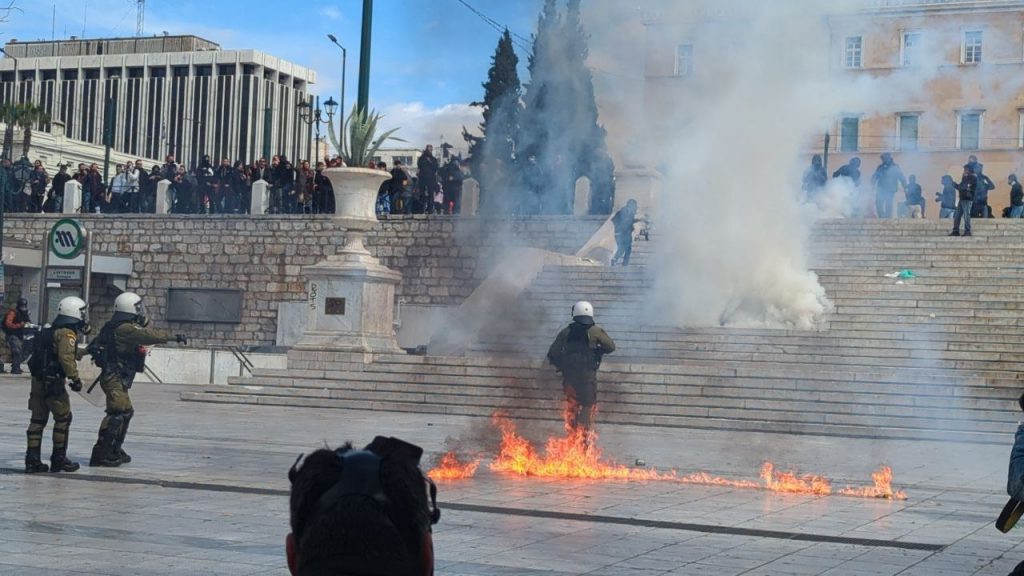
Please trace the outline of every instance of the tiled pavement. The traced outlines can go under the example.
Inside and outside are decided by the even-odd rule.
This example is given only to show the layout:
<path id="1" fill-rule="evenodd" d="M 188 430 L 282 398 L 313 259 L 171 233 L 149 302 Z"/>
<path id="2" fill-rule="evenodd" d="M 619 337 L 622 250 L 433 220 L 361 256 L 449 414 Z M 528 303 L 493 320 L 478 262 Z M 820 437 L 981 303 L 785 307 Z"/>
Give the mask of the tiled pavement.
<path id="1" fill-rule="evenodd" d="M 474 480 L 441 485 L 441 502 L 448 504 L 435 534 L 439 574 L 446 575 L 802 575 L 911 575 L 920 576 L 1003 575 L 1024 558 L 1024 528 L 1003 536 L 991 525 L 1004 501 L 1005 469 L 1013 430 L 1007 429 L 1006 446 L 831 438 L 614 426 L 602 427 L 601 444 L 608 456 L 626 464 L 640 457 L 651 466 L 688 472 L 702 470 L 743 479 L 755 479 L 762 460 L 832 476 L 835 484 L 864 484 L 878 464 L 890 463 L 910 499 L 900 502 L 834 497 L 813 497 L 656 482 L 563 482 L 507 478 L 482 469 Z M 136 461 L 114 471 L 84 468 L 76 474 L 27 476 L 14 471 L 22 467 L 28 379 L 6 376 L 0 384 L 0 574 L 25 575 L 89 574 L 286 574 L 282 543 L 287 530 L 286 471 L 298 453 L 348 440 L 364 443 L 380 432 L 422 444 L 432 456 L 443 451 L 447 440 L 489 437 L 487 423 L 480 419 L 332 410 L 182 403 L 177 400 L 181 387 L 140 385 L 133 390 L 137 412 L 127 446 Z M 85 463 L 102 412 L 73 397 L 71 455 Z M 547 423 L 524 426 L 527 437 L 541 438 L 558 427 Z"/>

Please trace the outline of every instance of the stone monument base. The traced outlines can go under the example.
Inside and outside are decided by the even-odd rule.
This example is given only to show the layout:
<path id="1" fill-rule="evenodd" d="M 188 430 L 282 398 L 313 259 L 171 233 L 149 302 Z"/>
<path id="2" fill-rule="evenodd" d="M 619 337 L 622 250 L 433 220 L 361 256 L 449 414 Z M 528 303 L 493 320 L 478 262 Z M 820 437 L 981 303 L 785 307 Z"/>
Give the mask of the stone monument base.
<path id="1" fill-rule="evenodd" d="M 401 280 L 401 275 L 375 262 L 336 260 L 330 259 L 315 265 L 303 268 L 303 274 L 308 280 L 307 300 L 310 321 L 304 334 L 293 348 L 297 350 L 350 352 L 379 354 L 401 353 L 395 335 L 394 321 L 395 289 Z"/>

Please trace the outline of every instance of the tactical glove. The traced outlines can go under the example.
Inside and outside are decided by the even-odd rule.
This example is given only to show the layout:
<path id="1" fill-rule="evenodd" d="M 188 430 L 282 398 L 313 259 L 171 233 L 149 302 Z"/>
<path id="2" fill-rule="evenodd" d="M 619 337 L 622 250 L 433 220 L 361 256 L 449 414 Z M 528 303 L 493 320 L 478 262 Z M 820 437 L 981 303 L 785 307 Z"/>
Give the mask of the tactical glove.
<path id="1" fill-rule="evenodd" d="M 186 335 L 182 334 L 176 334 L 175 337 L 176 342 L 183 345 L 187 345 L 188 344 L 188 340 Z"/>
<path id="2" fill-rule="evenodd" d="M 149 325 L 150 321 L 148 317 L 143 315 L 139 315 L 137 321 L 138 325 L 142 327 L 146 327 Z"/>
<path id="3" fill-rule="evenodd" d="M 69 386 L 73 392 L 80 392 L 83 388 L 83 384 L 80 379 L 77 378 L 70 381 Z"/>
<path id="4" fill-rule="evenodd" d="M 86 336 L 91 334 L 93 329 L 91 324 L 87 322 L 84 322 L 80 328 L 81 334 L 86 335 Z"/>

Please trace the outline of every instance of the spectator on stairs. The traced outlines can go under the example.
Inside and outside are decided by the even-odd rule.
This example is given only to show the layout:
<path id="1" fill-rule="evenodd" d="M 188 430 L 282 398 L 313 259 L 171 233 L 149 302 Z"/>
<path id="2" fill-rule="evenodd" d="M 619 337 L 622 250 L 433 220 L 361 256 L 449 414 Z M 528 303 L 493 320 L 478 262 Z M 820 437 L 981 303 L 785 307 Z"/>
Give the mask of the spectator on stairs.
<path id="1" fill-rule="evenodd" d="M 940 192 L 936 193 L 936 202 L 940 203 L 940 219 L 952 218 L 956 210 L 957 198 L 957 187 L 955 182 L 950 175 L 944 175 L 941 180 L 943 188 Z"/>
<path id="2" fill-rule="evenodd" d="M 960 220 L 964 219 L 964 232 L 963 236 L 971 236 L 971 219 L 972 207 L 978 185 L 978 180 L 970 163 L 964 166 L 964 170 L 961 182 L 956 186 L 959 193 L 959 202 L 954 217 L 954 226 L 950 236 L 960 236 Z"/>
<path id="3" fill-rule="evenodd" d="M 634 225 L 641 220 L 636 218 L 637 209 L 638 209 L 637 203 L 634 199 L 630 199 L 625 206 L 616 213 L 612 218 L 617 249 L 611 261 L 613 267 L 621 258 L 622 266 L 628 266 L 632 248 L 633 234 Z"/>
<path id="4" fill-rule="evenodd" d="M 984 165 L 978 161 L 977 155 L 970 155 L 968 161 L 967 166 L 971 167 L 973 173 L 977 179 L 977 186 L 974 201 L 972 205 L 972 217 L 988 218 L 992 217 L 991 209 L 988 204 L 988 195 L 990 191 L 995 189 L 995 185 L 991 179 L 984 173 Z"/>
<path id="5" fill-rule="evenodd" d="M 1015 173 L 1008 176 L 1008 184 L 1011 188 L 1010 195 L 1011 204 L 1010 211 L 1010 218 L 1020 218 L 1024 217 L 1024 191 Z"/>
<path id="6" fill-rule="evenodd" d="M 925 213 L 926 203 L 923 197 L 923 193 L 921 185 L 917 181 L 915 175 L 910 175 L 904 190 L 906 201 L 907 210 L 910 218 L 925 218 Z"/>
<path id="7" fill-rule="evenodd" d="M 887 152 L 881 155 L 881 162 L 872 177 L 872 182 L 876 190 L 875 202 L 876 208 L 876 214 L 878 218 L 893 218 L 893 201 L 898 188 L 902 186 L 906 194 L 907 182 L 899 166 L 895 163 L 891 154 Z"/>

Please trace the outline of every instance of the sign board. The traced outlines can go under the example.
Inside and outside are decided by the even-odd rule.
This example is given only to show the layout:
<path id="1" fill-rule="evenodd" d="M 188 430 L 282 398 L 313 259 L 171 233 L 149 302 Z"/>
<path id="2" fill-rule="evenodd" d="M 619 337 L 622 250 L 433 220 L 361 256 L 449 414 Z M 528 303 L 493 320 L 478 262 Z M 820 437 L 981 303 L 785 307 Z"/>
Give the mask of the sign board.
<path id="1" fill-rule="evenodd" d="M 329 297 L 325 299 L 325 315 L 345 315 L 345 306 L 346 302 L 345 298 L 339 298 Z"/>
<path id="2" fill-rule="evenodd" d="M 51 229 L 49 236 L 49 248 L 52 254 L 58 258 L 65 259 L 73 259 L 80 255 L 85 247 L 85 231 L 75 219 L 65 218 L 57 221 Z"/>
<path id="3" fill-rule="evenodd" d="M 241 322 L 244 291 L 233 289 L 209 289 L 169 288 L 168 293 L 166 319 L 170 321 L 190 322 L 225 323 L 237 324 Z"/>
<path id="4" fill-rule="evenodd" d="M 83 269 L 76 267 L 49 267 L 46 271 L 46 280 L 48 283 L 53 282 L 64 284 L 81 284 L 83 280 Z"/>

